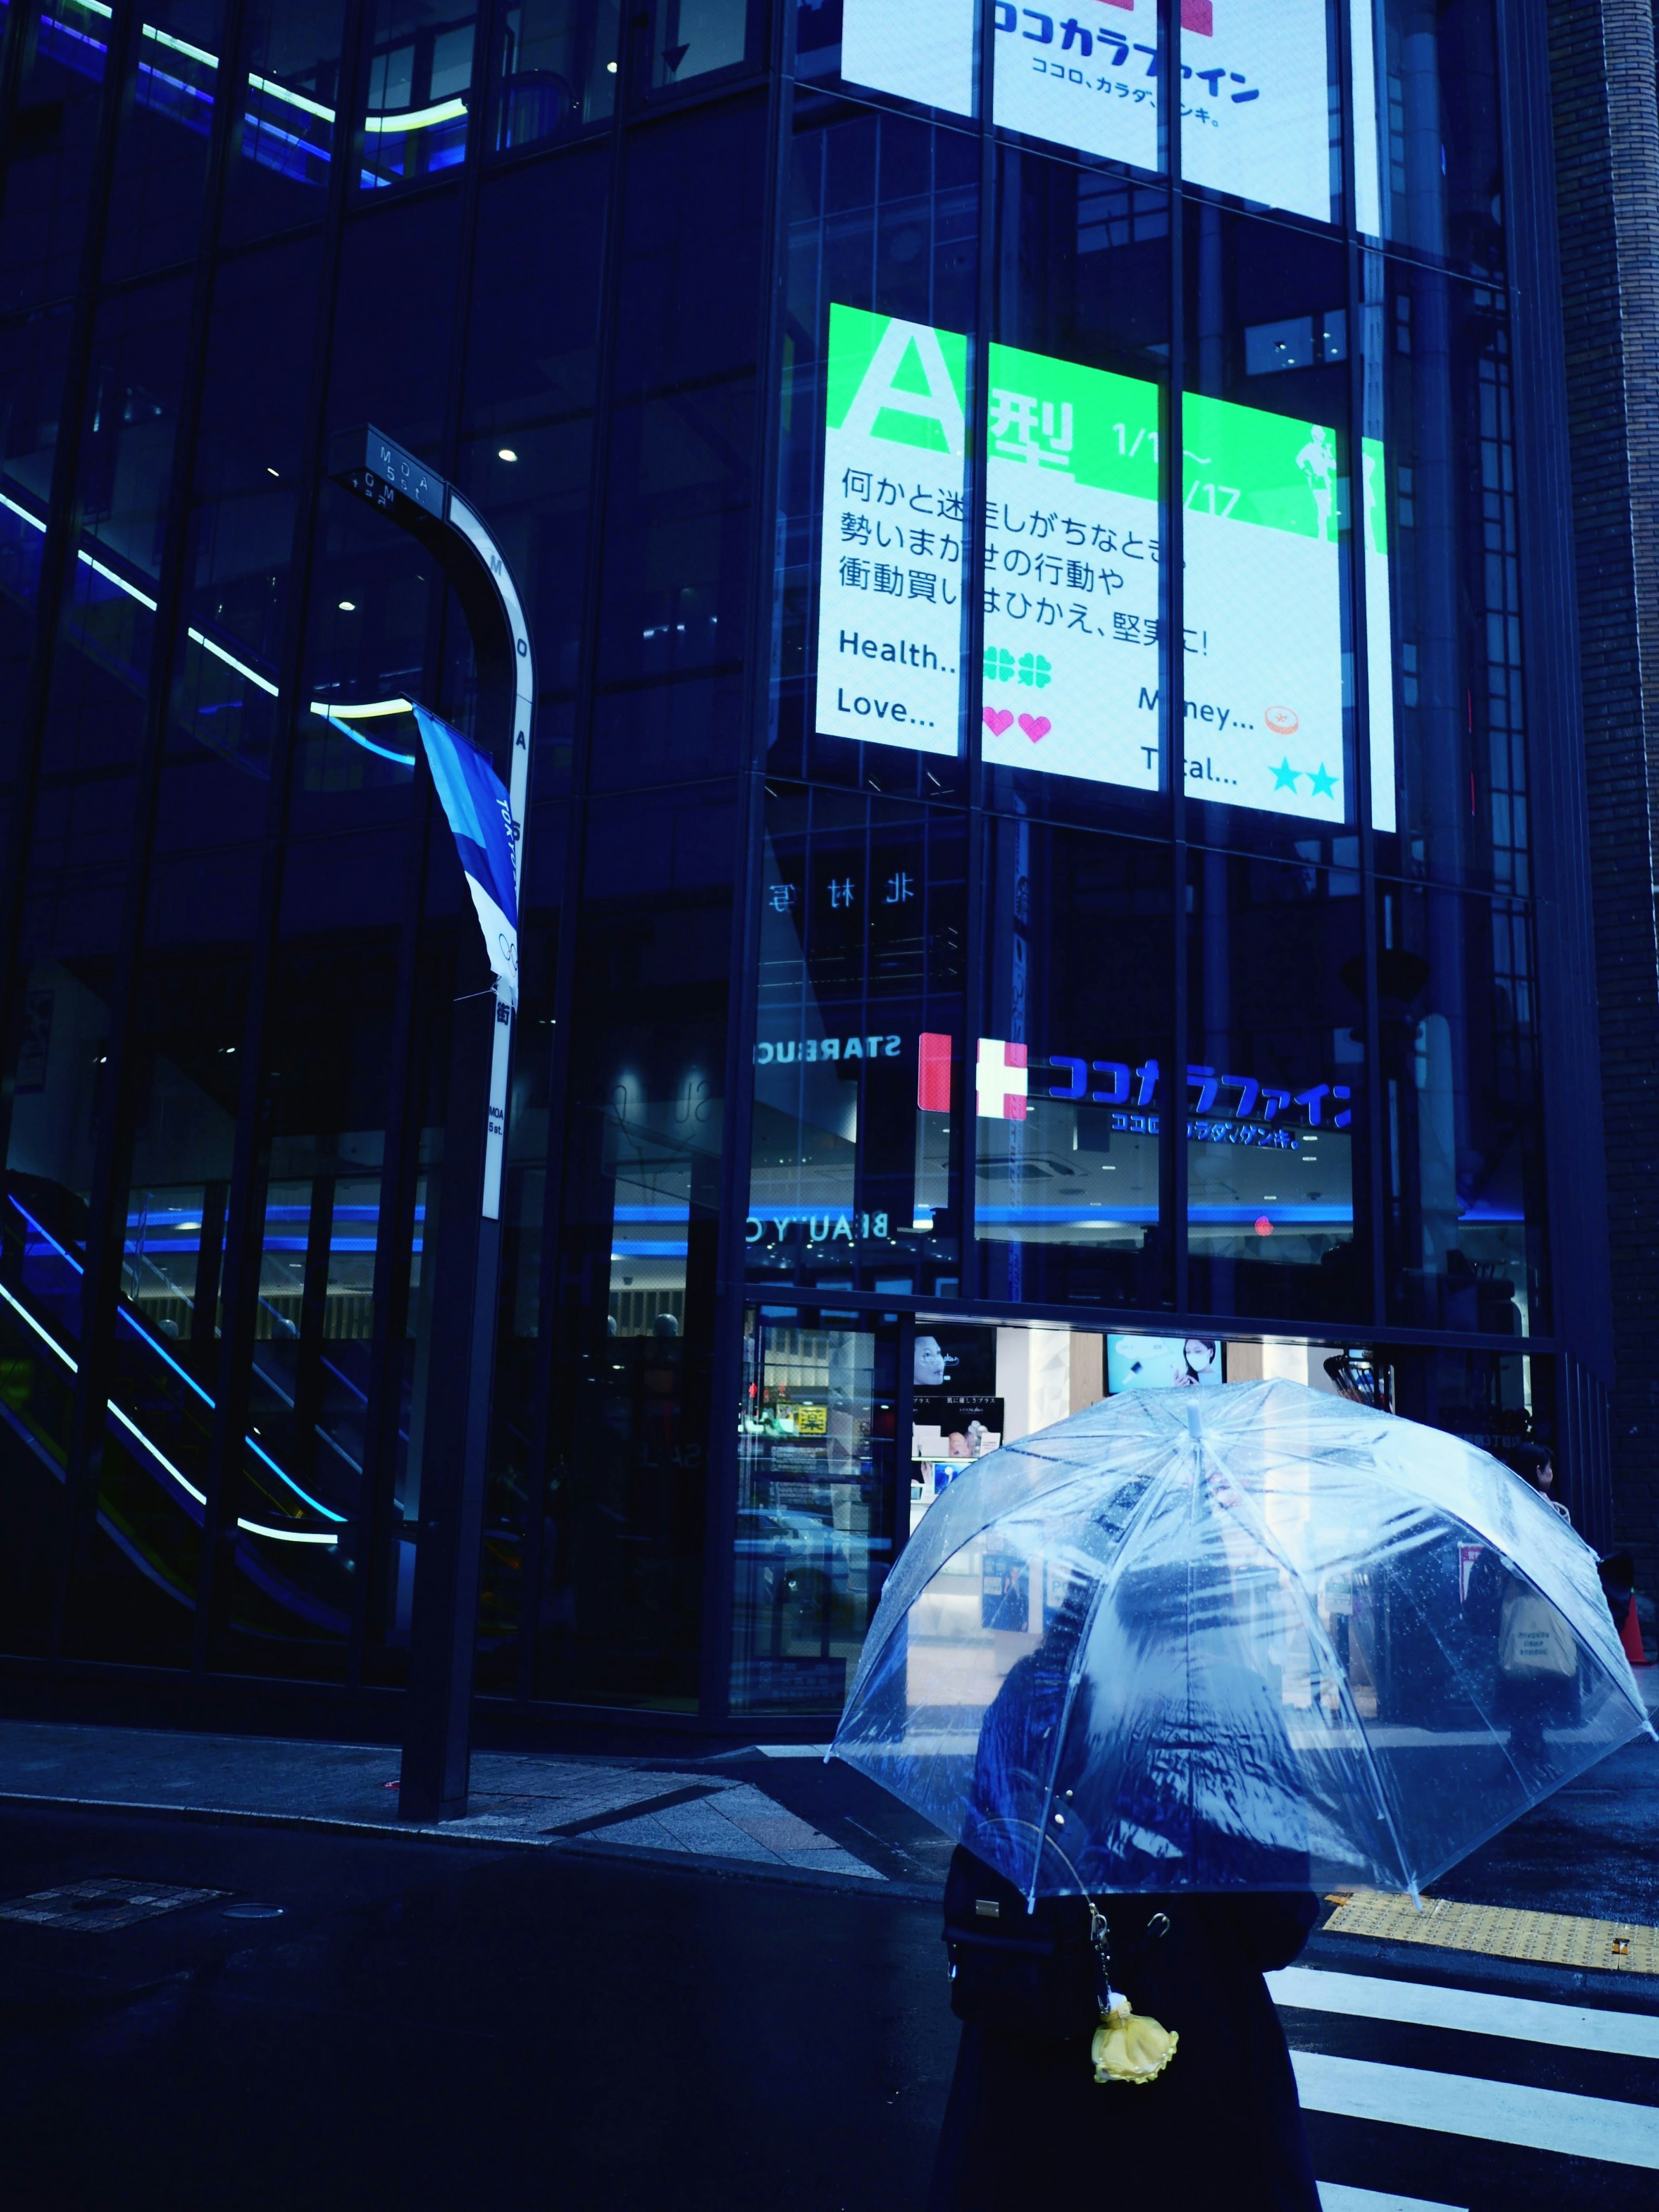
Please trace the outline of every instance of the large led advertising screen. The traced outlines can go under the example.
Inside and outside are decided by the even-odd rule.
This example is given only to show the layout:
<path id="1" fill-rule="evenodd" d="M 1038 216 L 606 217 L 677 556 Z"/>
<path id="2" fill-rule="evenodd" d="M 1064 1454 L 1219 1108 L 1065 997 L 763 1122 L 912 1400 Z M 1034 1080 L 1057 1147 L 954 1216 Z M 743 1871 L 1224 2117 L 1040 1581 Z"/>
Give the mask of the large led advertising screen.
<path id="1" fill-rule="evenodd" d="M 1181 0 L 1182 173 L 1188 181 L 1328 222 L 1333 202 L 1326 0 Z M 1152 169 L 1158 166 L 1158 0 L 1076 0 L 1072 8 L 1045 10 L 1000 0 L 994 9 L 994 116 L 997 125 L 1087 154 Z M 856 83 L 963 115 L 973 112 L 973 49 L 977 0 L 844 0 L 842 75 Z"/>
<path id="2" fill-rule="evenodd" d="M 1156 384 L 994 344 L 989 353 L 982 744 L 988 762 L 1153 791 L 1160 785 L 1159 391 Z M 1340 532 L 1344 519 L 1335 434 L 1331 428 L 1194 394 L 1185 400 L 1185 775 L 1193 796 L 1335 823 L 1355 817 L 1346 781 Z M 819 732 L 947 754 L 957 750 L 961 690 L 963 526 L 967 441 L 966 342 L 961 336 L 836 304 L 830 328 L 816 717 Z M 1382 450 L 1366 441 L 1364 471 L 1374 773 L 1379 797 L 1393 790 Z"/>

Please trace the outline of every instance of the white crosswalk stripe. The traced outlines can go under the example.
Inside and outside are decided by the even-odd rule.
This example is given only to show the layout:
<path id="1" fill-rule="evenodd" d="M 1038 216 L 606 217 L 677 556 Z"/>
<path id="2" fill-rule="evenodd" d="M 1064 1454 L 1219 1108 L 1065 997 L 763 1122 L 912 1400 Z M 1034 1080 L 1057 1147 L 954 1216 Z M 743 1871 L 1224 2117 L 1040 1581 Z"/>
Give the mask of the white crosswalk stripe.
<path id="1" fill-rule="evenodd" d="M 1555 2045 L 1568 2049 L 1659 2059 L 1659 2016 L 1582 2007 L 1437 1984 L 1291 1966 L 1266 1977 L 1273 1995 L 1280 2006 Z"/>
<path id="2" fill-rule="evenodd" d="M 1326 2183 L 1319 2185 L 1322 2212 L 1466 2212 L 1466 2209 L 1424 2199 L 1340 2185 Z"/>
<path id="3" fill-rule="evenodd" d="M 1659 2171 L 1659 2104 L 1637 2103 L 1458 2070 L 1457 2044 L 1448 2044 L 1449 2071 L 1295 2047 L 1298 2039 L 1291 2021 L 1292 2059 L 1304 2110 L 1355 2123 L 1460 2137 L 1474 2144 L 1556 2154 L 1611 2166 Z M 1421 2028 L 1524 2044 L 1565 2058 L 1659 2060 L 1659 2017 L 1630 2009 L 1595 2008 L 1414 1980 L 1295 1966 L 1267 1977 L 1275 2002 L 1291 2013 L 1321 2014 L 1390 2027 Z M 1320 2184 L 1322 2212 L 1461 2212 L 1455 2204 L 1328 2182 Z"/>
<path id="4" fill-rule="evenodd" d="M 1621 2165 L 1659 2168 L 1659 2108 L 1476 2077 L 1293 2050 L 1291 2056 L 1304 2109 Z"/>

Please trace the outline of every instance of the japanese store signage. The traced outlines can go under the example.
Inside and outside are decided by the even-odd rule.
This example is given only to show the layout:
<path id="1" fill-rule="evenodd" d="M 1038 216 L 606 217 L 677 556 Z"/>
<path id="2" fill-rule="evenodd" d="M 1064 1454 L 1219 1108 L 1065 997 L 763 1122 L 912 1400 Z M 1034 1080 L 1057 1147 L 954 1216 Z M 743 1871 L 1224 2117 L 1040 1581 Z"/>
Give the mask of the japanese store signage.
<path id="1" fill-rule="evenodd" d="M 1326 0 L 1181 0 L 1182 172 L 1187 180 L 1327 222 L 1332 204 Z M 1081 0 L 1038 9 L 1000 0 L 995 4 L 994 115 L 997 125 L 1069 148 L 1151 170 L 1159 167 L 1158 0 Z M 851 81 L 955 113 L 972 113 L 975 0 L 914 0 L 901 9 L 888 0 L 844 0 L 842 71 Z"/>
<path id="2" fill-rule="evenodd" d="M 1040 1097 L 1132 1109 L 1113 1116 L 1113 1126 L 1158 1133 L 1159 1097 L 1161 1067 L 1156 1058 L 1137 1064 L 1054 1054 L 1033 1061 L 1025 1043 L 984 1037 L 978 1038 L 975 1069 L 976 1116 L 981 1119 L 1025 1121 L 1032 1101 Z M 1351 1085 L 1325 1080 L 1298 1091 L 1206 1065 L 1188 1064 L 1184 1073 L 1191 1111 L 1199 1118 L 1188 1123 L 1188 1135 L 1201 1140 L 1295 1146 L 1286 1123 L 1305 1121 L 1309 1128 L 1348 1129 L 1352 1118 Z M 953 1041 L 947 1033 L 923 1032 L 918 1041 L 918 1109 L 949 1113 Z"/>
<path id="3" fill-rule="evenodd" d="M 1146 790 L 1160 784 L 1159 390 L 1156 384 L 994 344 L 990 348 L 982 742 L 987 761 Z M 1353 816 L 1344 775 L 1338 453 L 1331 428 L 1191 394 L 1185 399 L 1185 776 L 1194 796 L 1338 823 Z M 820 732 L 953 754 L 960 697 L 966 394 L 966 341 L 958 335 L 835 305 L 830 323 L 817 712 Z M 1381 541 L 1381 448 L 1366 441 L 1366 514 L 1375 731 L 1387 706 L 1387 550 Z M 1391 734 L 1387 763 L 1372 756 L 1379 791 L 1392 788 Z"/>

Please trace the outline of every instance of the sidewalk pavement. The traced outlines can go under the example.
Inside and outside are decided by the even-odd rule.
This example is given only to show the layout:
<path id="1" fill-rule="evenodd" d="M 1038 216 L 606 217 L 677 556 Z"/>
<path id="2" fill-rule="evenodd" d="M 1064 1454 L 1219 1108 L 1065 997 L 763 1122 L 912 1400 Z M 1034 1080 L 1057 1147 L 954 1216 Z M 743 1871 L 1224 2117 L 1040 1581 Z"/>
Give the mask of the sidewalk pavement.
<path id="1" fill-rule="evenodd" d="M 397 1809 L 398 1750 L 394 1747 L 0 1719 L 0 1801 L 188 1814 L 200 1819 L 422 1838 L 450 1844 L 638 1850 L 756 1871 L 938 1893 L 949 1856 L 949 1840 L 843 1764 L 824 1765 L 822 1747 L 749 1745 L 713 1756 L 678 1759 L 478 1752 L 472 1759 L 469 1817 L 436 1826 L 400 1822 Z M 1646 1923 L 1654 1919 L 1651 1869 L 1659 1838 L 1659 1744 L 1640 1738 L 1568 1785 L 1434 1883 L 1437 1895 L 1463 1901 Z M 1659 1711 L 1659 1667 L 1638 1674 L 1650 1710 Z"/>
<path id="2" fill-rule="evenodd" d="M 439 1825 L 405 1823 L 398 1819 L 396 1747 L 0 1720 L 0 1799 L 191 1814 L 211 1818 L 545 1848 L 580 1839 L 864 1881 L 883 1880 L 877 1869 L 777 1801 L 727 1759 L 675 1765 L 653 1759 L 596 1761 L 549 1754 L 474 1754 L 468 1817 Z"/>

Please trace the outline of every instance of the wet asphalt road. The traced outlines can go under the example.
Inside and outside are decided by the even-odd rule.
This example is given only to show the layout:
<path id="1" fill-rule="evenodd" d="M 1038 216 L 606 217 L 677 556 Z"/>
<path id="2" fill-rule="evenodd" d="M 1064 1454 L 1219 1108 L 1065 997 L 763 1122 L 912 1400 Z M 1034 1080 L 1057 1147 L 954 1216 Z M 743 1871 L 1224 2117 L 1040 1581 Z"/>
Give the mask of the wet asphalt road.
<path id="1" fill-rule="evenodd" d="M 944 1850 L 842 1774 L 805 1762 L 775 1763 L 764 1777 L 774 1795 L 863 1850 L 884 1883 L 774 1875 L 590 1846 L 532 1851 L 133 1814 L 0 1805 L 0 1901 L 78 1880 L 120 1876 L 227 1893 L 173 1914 L 101 1933 L 0 1923 L 0 2202 L 9 2212 L 289 2208 L 549 2206 L 668 2212 L 920 2212 L 954 2052 L 935 1901 Z M 1408 2201 L 1472 2212 L 1653 2207 L 1659 2185 L 1659 1986 L 1316 1937 L 1283 2013 L 1304 2075 L 1316 2167 L 1342 2212 L 1380 2212 Z M 1650 1842 L 1659 1751 L 1637 1746 L 1456 1871 L 1443 1893 L 1657 1919 Z M 1593 2011 L 1604 2048 L 1585 2050 L 1537 2000 Z M 282 1905 L 277 1919 L 228 1917 L 226 1907 L 248 1899 Z M 1446 2024 L 1462 1990 L 1485 1996 L 1488 2009 Z"/>

